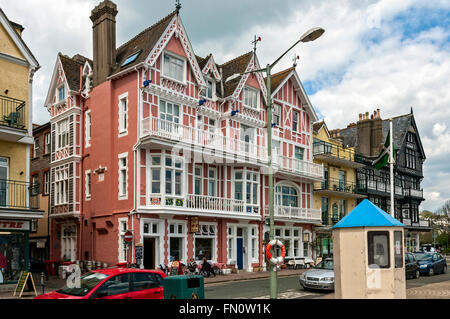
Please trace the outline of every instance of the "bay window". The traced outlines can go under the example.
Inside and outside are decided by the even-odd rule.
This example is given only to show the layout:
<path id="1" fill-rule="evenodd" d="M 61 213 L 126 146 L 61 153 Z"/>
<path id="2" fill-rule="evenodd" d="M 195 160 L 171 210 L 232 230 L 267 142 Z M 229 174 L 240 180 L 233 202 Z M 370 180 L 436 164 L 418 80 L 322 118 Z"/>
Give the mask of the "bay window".
<path id="1" fill-rule="evenodd" d="M 296 188 L 291 186 L 283 185 L 281 185 L 276 187 L 276 205 L 280 206 L 289 207 L 300 207 L 300 199 L 299 194 Z"/>
<path id="2" fill-rule="evenodd" d="M 55 205 L 59 205 L 68 204 L 68 198 L 69 176 L 69 169 L 67 165 L 65 166 L 59 167 L 55 169 Z"/>
<path id="3" fill-rule="evenodd" d="M 57 133 L 56 131 L 57 139 L 57 147 L 56 145 L 57 150 L 63 149 L 64 148 L 68 146 L 69 142 L 69 123 L 68 118 L 57 123 L 56 128 L 57 126 Z"/>

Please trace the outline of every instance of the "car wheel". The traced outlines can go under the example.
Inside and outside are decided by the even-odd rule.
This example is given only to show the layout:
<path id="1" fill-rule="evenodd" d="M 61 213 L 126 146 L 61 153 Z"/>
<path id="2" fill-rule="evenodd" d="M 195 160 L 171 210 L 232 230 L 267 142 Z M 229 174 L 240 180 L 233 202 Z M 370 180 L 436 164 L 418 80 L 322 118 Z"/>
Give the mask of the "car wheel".
<path id="1" fill-rule="evenodd" d="M 447 270 L 447 266 L 445 264 L 442 272 L 442 274 L 446 274 Z"/>
<path id="2" fill-rule="evenodd" d="M 433 276 L 434 274 L 434 269 L 432 268 L 431 267 L 428 273 L 429 276 Z"/>
<path id="3" fill-rule="evenodd" d="M 418 270 L 416 270 L 415 277 L 415 279 L 419 279 L 420 277 L 420 271 Z"/>

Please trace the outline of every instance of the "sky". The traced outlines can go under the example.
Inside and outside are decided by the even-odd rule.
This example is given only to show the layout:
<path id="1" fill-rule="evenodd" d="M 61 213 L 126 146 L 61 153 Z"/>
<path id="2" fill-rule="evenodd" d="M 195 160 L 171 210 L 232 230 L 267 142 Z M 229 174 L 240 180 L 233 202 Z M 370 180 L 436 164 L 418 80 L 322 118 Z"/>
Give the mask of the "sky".
<path id="1" fill-rule="evenodd" d="M 379 107 L 383 119 L 409 113 L 412 107 L 426 155 L 423 185 L 425 200 L 419 209 L 435 211 L 450 198 L 450 70 L 450 0 L 421 1 L 417 0 L 390 1 L 384 0 L 331 1 L 321 0 L 230 0 L 226 1 L 206 0 L 182 0 L 181 17 L 196 55 L 205 57 L 212 52 L 218 65 L 253 49 L 251 42 L 256 34 L 263 39 L 258 44 L 257 55 L 262 66 L 272 63 L 308 29 L 319 26 L 325 29 L 325 35 L 313 42 L 299 44 L 279 62 L 275 72 L 291 67 L 295 56 L 299 56 L 297 70 L 313 105 L 320 117 L 325 119 L 329 129 L 344 128 L 350 123 L 358 121 L 358 113 L 372 112 Z M 44 105 L 58 51 L 71 57 L 78 53 L 92 58 L 92 24 L 89 18 L 90 12 L 101 0 L 0 0 L 0 6 L 10 20 L 21 24 L 25 27 L 23 38 L 42 66 L 35 76 L 33 104 L 34 122 L 41 125 L 51 119 Z M 174 10 L 176 0 L 115 0 L 119 11 L 117 18 L 117 46 L 121 45 Z"/>

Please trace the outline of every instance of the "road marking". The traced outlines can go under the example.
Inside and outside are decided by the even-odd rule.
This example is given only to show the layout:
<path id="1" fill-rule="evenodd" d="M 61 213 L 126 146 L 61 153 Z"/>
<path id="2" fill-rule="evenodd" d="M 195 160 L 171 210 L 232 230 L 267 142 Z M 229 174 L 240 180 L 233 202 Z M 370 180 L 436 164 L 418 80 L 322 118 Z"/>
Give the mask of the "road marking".
<path id="1" fill-rule="evenodd" d="M 278 298 L 281 299 L 297 299 L 302 298 L 308 296 L 315 296 L 320 297 L 324 294 L 317 293 L 313 293 L 291 289 L 284 292 L 278 294 Z M 266 296 L 255 297 L 251 298 L 243 298 L 245 297 L 233 298 L 236 299 L 270 299 L 270 295 L 266 295 Z"/>

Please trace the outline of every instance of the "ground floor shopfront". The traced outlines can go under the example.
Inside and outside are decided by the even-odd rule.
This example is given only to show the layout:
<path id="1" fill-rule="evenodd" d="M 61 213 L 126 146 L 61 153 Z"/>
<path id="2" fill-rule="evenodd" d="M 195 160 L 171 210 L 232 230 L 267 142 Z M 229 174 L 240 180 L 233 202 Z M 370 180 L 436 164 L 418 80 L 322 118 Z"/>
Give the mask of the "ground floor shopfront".
<path id="1" fill-rule="evenodd" d="M 17 281 L 22 271 L 28 270 L 29 264 L 29 243 L 30 221 L 13 219 L 4 219 L 0 218 L 0 284 L 12 283 Z"/>

